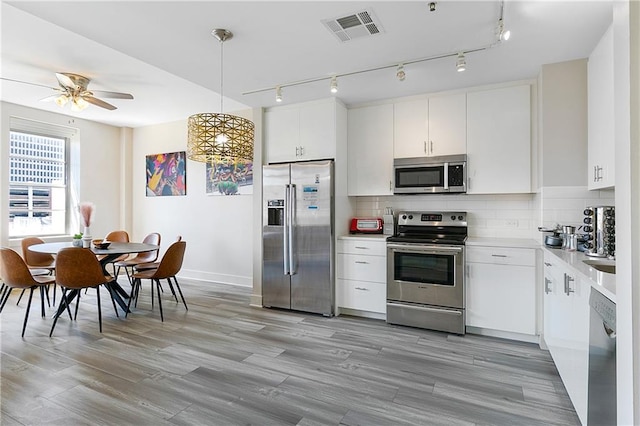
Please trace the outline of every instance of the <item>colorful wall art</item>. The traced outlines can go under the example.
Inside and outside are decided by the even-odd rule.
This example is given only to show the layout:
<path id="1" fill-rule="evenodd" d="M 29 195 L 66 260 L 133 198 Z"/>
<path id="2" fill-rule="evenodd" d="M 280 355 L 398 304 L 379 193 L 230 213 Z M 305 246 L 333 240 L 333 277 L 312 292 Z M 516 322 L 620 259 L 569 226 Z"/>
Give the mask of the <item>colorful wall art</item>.
<path id="1" fill-rule="evenodd" d="M 146 196 L 177 196 L 186 195 L 186 151 L 150 155 L 146 156 Z"/>
<path id="2" fill-rule="evenodd" d="M 253 171 L 252 167 L 253 163 L 240 160 L 236 161 L 230 160 L 215 160 L 211 163 L 207 163 L 206 168 L 206 193 L 213 195 L 244 195 L 253 193 Z"/>

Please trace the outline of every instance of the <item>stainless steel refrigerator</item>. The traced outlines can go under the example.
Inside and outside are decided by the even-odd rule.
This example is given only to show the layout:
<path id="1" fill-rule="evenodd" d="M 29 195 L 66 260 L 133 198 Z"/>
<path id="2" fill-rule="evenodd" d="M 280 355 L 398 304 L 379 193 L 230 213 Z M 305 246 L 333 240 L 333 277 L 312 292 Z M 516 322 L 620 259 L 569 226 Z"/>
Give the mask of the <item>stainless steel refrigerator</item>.
<path id="1" fill-rule="evenodd" d="M 333 261 L 334 203 L 333 160 L 269 165 L 263 167 L 263 271 L 262 300 L 263 306 L 323 314 L 329 316 L 333 315 L 334 297 Z"/>

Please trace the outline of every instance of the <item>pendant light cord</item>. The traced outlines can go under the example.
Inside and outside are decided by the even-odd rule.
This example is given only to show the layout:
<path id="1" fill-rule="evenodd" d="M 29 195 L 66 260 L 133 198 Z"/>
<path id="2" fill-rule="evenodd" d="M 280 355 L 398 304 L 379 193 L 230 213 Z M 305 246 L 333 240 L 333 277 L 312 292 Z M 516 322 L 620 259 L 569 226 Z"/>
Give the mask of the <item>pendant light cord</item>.
<path id="1" fill-rule="evenodd" d="M 223 90 L 223 73 L 224 51 L 223 53 L 224 45 L 224 40 L 220 40 L 220 57 L 221 55 L 220 65 L 220 113 L 224 113 L 223 106 L 223 97 L 224 99 Z"/>

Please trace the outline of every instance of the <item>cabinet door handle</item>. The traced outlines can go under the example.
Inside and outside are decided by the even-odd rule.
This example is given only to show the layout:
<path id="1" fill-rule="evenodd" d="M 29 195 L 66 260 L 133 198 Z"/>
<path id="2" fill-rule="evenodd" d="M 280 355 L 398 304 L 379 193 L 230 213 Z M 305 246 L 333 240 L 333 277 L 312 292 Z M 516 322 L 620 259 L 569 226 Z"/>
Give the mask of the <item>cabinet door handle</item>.
<path id="1" fill-rule="evenodd" d="M 369 249 L 369 247 L 361 246 L 355 246 L 356 249 L 360 249 L 367 250 Z"/>
<path id="2" fill-rule="evenodd" d="M 506 255 L 492 254 L 492 257 L 507 258 L 508 256 Z"/>
<path id="3" fill-rule="evenodd" d="M 304 147 L 302 146 L 300 146 L 300 156 L 303 156 L 304 154 Z"/>
<path id="4" fill-rule="evenodd" d="M 552 264 L 547 262 L 544 262 L 544 265 L 547 266 L 552 266 Z"/>
<path id="5" fill-rule="evenodd" d="M 433 141 L 430 141 L 430 154 L 433 154 Z"/>
<path id="6" fill-rule="evenodd" d="M 545 277 L 545 290 L 544 288 L 545 294 L 547 294 L 551 291 L 549 287 L 549 283 L 552 281 Z"/>
<path id="7" fill-rule="evenodd" d="M 568 290 L 568 282 L 567 277 L 568 277 L 566 273 L 564 273 L 564 293 L 568 295 L 569 295 Z"/>
<path id="8" fill-rule="evenodd" d="M 424 144 L 423 149 L 424 153 L 427 154 L 427 142 L 425 141 L 423 141 L 423 146 Z"/>
<path id="9" fill-rule="evenodd" d="M 369 262 L 363 261 L 355 261 L 356 264 L 369 264 Z"/>
<path id="10" fill-rule="evenodd" d="M 574 293 L 576 289 L 572 289 L 570 283 L 575 280 L 574 278 L 568 275 L 566 275 L 567 279 L 567 295 L 570 295 L 570 293 Z"/>
<path id="11" fill-rule="evenodd" d="M 296 154 L 295 154 L 297 158 L 299 155 L 299 147 L 296 146 L 295 148 L 296 150 Z"/>
<path id="12" fill-rule="evenodd" d="M 367 291 L 369 291 L 369 289 L 361 287 L 355 287 L 356 290 Z"/>

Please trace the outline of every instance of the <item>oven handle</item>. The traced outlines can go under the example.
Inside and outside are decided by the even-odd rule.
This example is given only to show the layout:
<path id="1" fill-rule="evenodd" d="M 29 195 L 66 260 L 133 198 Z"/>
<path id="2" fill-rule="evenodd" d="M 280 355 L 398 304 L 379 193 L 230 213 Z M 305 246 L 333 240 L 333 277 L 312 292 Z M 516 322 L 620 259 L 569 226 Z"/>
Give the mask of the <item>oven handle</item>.
<path id="1" fill-rule="evenodd" d="M 418 244 L 414 245 L 399 244 L 387 243 L 387 248 L 393 250 L 397 251 L 414 252 L 418 252 L 432 254 L 438 254 L 459 253 L 463 252 L 463 247 L 459 246 L 436 246 L 432 245 L 424 246 Z"/>
<path id="2" fill-rule="evenodd" d="M 423 311 L 427 311 L 441 313 L 449 314 L 458 316 L 462 316 L 462 311 L 458 310 L 454 310 L 441 308 L 432 308 L 424 306 L 415 306 L 404 304 L 400 304 L 391 302 L 387 302 L 387 306 L 393 306 L 410 309 Z"/>

